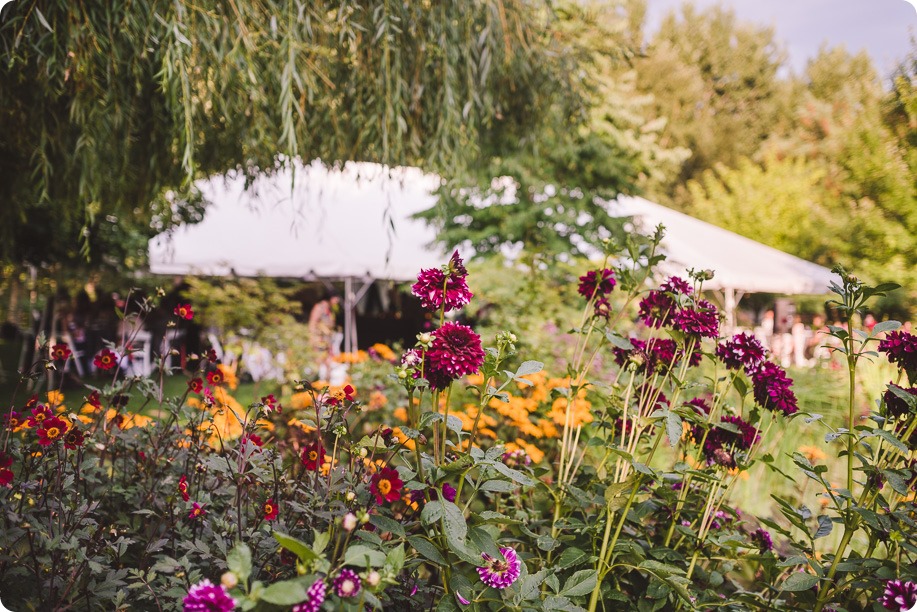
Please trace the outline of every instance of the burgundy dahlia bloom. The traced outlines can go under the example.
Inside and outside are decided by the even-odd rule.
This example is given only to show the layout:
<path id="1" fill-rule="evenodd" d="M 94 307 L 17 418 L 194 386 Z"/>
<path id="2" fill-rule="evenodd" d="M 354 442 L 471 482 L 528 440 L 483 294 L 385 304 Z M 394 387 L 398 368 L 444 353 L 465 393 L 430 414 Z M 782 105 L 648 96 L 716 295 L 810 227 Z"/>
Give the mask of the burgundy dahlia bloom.
<path id="1" fill-rule="evenodd" d="M 594 306 L 594 316 L 599 318 L 603 318 L 607 320 L 610 316 L 611 312 L 611 304 L 606 298 L 602 297 L 596 300 Z"/>
<path id="2" fill-rule="evenodd" d="M 292 612 L 318 612 L 322 604 L 325 600 L 327 588 L 322 579 L 318 579 L 307 591 L 306 599 L 292 607 Z"/>
<path id="3" fill-rule="evenodd" d="M 773 550 L 773 544 L 771 536 L 768 531 L 762 528 L 757 528 L 751 535 L 751 541 L 753 545 L 757 546 L 761 553 L 767 552 Z"/>
<path id="4" fill-rule="evenodd" d="M 917 372 L 917 336 L 903 331 L 891 331 L 884 339 L 880 341 L 878 350 L 885 353 L 890 363 L 896 363 L 903 369 L 909 373 L 909 377 L 913 377 L 915 372 Z M 917 383 L 917 380 L 911 380 L 912 383 Z"/>
<path id="5" fill-rule="evenodd" d="M 358 575 L 352 570 L 346 568 L 341 570 L 337 577 L 333 580 L 333 590 L 338 597 L 347 598 L 356 596 L 361 591 L 361 581 Z"/>
<path id="6" fill-rule="evenodd" d="M 469 303 L 473 295 L 466 283 L 467 271 L 456 250 L 447 265 L 440 269 L 423 269 L 418 276 L 418 280 L 412 287 L 412 294 L 420 299 L 422 307 L 429 310 L 438 310 L 442 308 L 446 312 L 460 308 Z"/>
<path id="7" fill-rule="evenodd" d="M 613 270 L 607 268 L 600 270 L 590 270 L 583 276 L 579 277 L 578 293 L 588 300 L 592 299 L 593 297 L 600 298 L 611 293 L 616 284 Z"/>
<path id="8" fill-rule="evenodd" d="M 695 309 L 689 308 L 683 308 L 676 311 L 672 317 L 672 325 L 675 329 L 692 336 L 716 338 L 719 332 L 719 322 L 716 307 L 706 300 L 697 300 Z"/>
<path id="9" fill-rule="evenodd" d="M 897 612 L 907 612 L 917 605 L 917 583 L 909 581 L 895 580 L 887 581 L 883 595 L 878 600 L 886 609 L 893 610 Z"/>
<path id="10" fill-rule="evenodd" d="M 716 355 L 728 369 L 733 370 L 744 369 L 748 371 L 755 369 L 765 358 L 765 350 L 763 346 L 753 335 L 747 332 L 734 335 L 731 339 L 718 345 L 716 349 Z"/>
<path id="11" fill-rule="evenodd" d="M 883 397 L 884 401 L 889 413 L 900 418 L 908 415 L 910 411 L 907 401 L 892 390 L 893 387 L 899 391 L 913 396 L 917 396 L 917 387 L 905 388 L 889 383 L 886 391 Z"/>
<path id="12" fill-rule="evenodd" d="M 448 322 L 433 333 L 432 347 L 424 355 L 424 376 L 429 382 L 432 388 L 441 390 L 446 388 L 451 382 L 463 376 L 477 372 L 483 364 L 485 356 L 481 343 L 480 336 L 469 327 L 458 323 Z"/>
<path id="13" fill-rule="evenodd" d="M 785 415 L 790 415 L 798 412 L 797 399 L 791 388 L 793 380 L 788 377 L 782 368 L 771 362 L 764 362 L 751 373 L 755 401 L 763 408 L 774 411 L 781 412 Z"/>
<path id="14" fill-rule="evenodd" d="M 214 585 L 207 579 L 205 579 L 191 587 L 183 601 L 183 608 L 185 612 L 228 612 L 234 609 L 237 603 L 229 594 L 224 585 Z"/>
<path id="15" fill-rule="evenodd" d="M 676 294 L 687 295 L 691 294 L 693 290 L 689 283 L 685 280 L 676 276 L 671 276 L 660 286 L 660 290 L 663 291 Z"/>
<path id="16" fill-rule="evenodd" d="M 721 417 L 720 422 L 729 424 L 736 428 L 738 432 L 720 427 L 710 429 L 704 442 L 703 452 L 708 464 L 718 464 L 730 468 L 736 467 L 733 451 L 738 450 L 748 451 L 760 438 L 757 429 L 739 416 L 728 415 Z M 700 427 L 694 427 L 693 436 L 699 442 L 703 434 Z"/>
<path id="17" fill-rule="evenodd" d="M 659 338 L 647 343 L 647 365 L 648 369 L 664 372 L 666 371 L 684 358 L 684 351 L 680 348 L 674 340 L 666 338 Z M 689 358 L 688 362 L 691 367 L 695 367 L 700 364 L 702 357 L 702 353 L 696 345 Z"/>
<path id="18" fill-rule="evenodd" d="M 673 299 L 664 292 L 658 291 L 650 291 L 641 301 L 639 305 L 639 316 L 643 323 L 650 327 L 658 328 L 669 325 L 676 310 L 676 305 Z"/>
<path id="19" fill-rule="evenodd" d="M 497 589 L 503 589 L 511 585 L 518 579 L 521 569 L 521 562 L 518 558 L 516 552 L 511 548 L 501 546 L 500 551 L 505 560 L 500 560 L 483 553 L 482 556 L 485 562 L 485 566 L 477 568 L 481 581 L 487 585 Z"/>

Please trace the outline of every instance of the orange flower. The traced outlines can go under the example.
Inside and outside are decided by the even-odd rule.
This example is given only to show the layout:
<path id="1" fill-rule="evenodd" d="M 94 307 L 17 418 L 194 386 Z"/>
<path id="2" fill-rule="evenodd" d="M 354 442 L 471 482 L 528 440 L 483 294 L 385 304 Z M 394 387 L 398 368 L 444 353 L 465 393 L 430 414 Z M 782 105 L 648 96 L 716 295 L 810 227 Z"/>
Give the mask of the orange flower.
<path id="1" fill-rule="evenodd" d="M 392 431 L 392 435 L 397 439 L 398 443 L 403 445 L 406 448 L 412 451 L 416 449 L 416 445 L 415 440 L 408 438 L 404 433 L 400 427 L 395 427 Z"/>
<path id="2" fill-rule="evenodd" d="M 397 407 L 393 412 L 393 417 L 398 420 L 402 422 L 407 423 L 408 419 L 408 415 L 406 407 Z"/>
<path id="3" fill-rule="evenodd" d="M 798 452 L 807 458 L 809 462 L 813 463 L 826 459 L 827 457 L 826 453 L 819 447 L 810 445 L 806 445 L 799 447 Z"/>

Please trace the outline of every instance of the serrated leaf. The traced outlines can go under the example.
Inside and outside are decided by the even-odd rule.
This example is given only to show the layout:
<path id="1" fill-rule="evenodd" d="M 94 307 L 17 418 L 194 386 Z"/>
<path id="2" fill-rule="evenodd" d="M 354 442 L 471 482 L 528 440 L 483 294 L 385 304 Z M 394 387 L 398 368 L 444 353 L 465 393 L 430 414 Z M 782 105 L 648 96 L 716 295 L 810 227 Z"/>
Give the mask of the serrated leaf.
<path id="1" fill-rule="evenodd" d="M 230 551 L 226 558 L 227 565 L 228 569 L 236 575 L 241 583 L 245 583 L 250 575 L 252 567 L 252 555 L 251 550 L 247 544 L 240 542 Z"/>
<path id="2" fill-rule="evenodd" d="M 410 545 L 421 555 L 431 561 L 441 566 L 445 566 L 447 563 L 437 548 L 430 542 L 426 539 L 420 536 L 409 536 L 407 539 Z"/>
<path id="3" fill-rule="evenodd" d="M 592 592 L 597 584 L 597 573 L 595 569 L 584 569 L 576 572 L 568 578 L 559 594 L 568 597 L 577 597 L 586 595 Z"/>
<path id="4" fill-rule="evenodd" d="M 676 413 L 672 411 L 668 411 L 666 418 L 666 431 L 668 438 L 670 444 L 673 448 L 677 446 L 684 432 L 681 417 Z"/>
<path id="5" fill-rule="evenodd" d="M 810 589 L 817 584 L 819 581 L 818 577 L 804 572 L 794 572 L 785 580 L 781 586 L 781 589 L 785 591 L 804 591 Z"/>
<path id="6" fill-rule="evenodd" d="M 524 486 L 532 486 L 536 483 L 534 480 L 521 472 L 508 467 L 500 461 L 495 461 L 489 464 L 493 468 L 500 473 L 514 481 Z"/>
<path id="7" fill-rule="evenodd" d="M 273 535 L 282 547 L 295 554 L 304 564 L 318 559 L 318 555 L 305 543 L 289 535 L 274 530 Z"/>
<path id="8" fill-rule="evenodd" d="M 817 516 L 818 528 L 813 537 L 815 539 L 825 537 L 831 533 L 833 529 L 833 523 L 830 517 L 823 515 Z"/>
<path id="9" fill-rule="evenodd" d="M 401 523 L 385 516 L 379 515 L 370 515 L 370 523 L 377 527 L 382 532 L 389 532 L 400 537 L 405 537 L 406 533 Z"/>

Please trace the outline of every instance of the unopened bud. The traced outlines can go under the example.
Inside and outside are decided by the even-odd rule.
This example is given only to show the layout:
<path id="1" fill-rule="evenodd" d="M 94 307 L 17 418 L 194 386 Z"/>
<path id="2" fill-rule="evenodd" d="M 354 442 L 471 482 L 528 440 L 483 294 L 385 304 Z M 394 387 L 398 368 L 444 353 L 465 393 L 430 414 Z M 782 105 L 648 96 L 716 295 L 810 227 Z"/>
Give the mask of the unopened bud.
<path id="1" fill-rule="evenodd" d="M 359 521 L 361 524 L 365 524 L 369 522 L 370 518 L 370 517 L 369 513 L 364 510 L 362 510 L 357 517 Z"/>
<path id="2" fill-rule="evenodd" d="M 348 502 L 352 502 L 355 498 L 355 493 L 352 491 L 348 491 L 345 495 L 345 500 Z"/>
<path id="3" fill-rule="evenodd" d="M 347 513 L 342 519 L 342 526 L 345 531 L 350 532 L 356 528 L 357 524 L 357 518 L 355 514 L 351 513 Z"/>
<path id="4" fill-rule="evenodd" d="M 234 588 L 238 583 L 238 578 L 236 574 L 232 571 L 228 571 L 221 575 L 221 583 L 225 588 L 230 589 Z"/>
<path id="5" fill-rule="evenodd" d="M 367 584 L 371 587 L 375 587 L 379 585 L 381 581 L 381 576 L 378 571 L 373 570 L 367 574 L 365 580 Z"/>

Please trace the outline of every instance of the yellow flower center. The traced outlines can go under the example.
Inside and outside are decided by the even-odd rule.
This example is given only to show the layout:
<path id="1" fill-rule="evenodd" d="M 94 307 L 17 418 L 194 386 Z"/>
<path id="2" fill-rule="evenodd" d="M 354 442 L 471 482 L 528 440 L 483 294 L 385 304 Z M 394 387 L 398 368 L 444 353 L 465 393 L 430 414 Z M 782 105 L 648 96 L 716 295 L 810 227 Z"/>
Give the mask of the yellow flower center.
<path id="1" fill-rule="evenodd" d="M 318 452 L 313 450 L 308 453 L 309 460 L 312 461 L 316 461 L 318 457 Z"/>
<path id="2" fill-rule="evenodd" d="M 379 492 L 383 495 L 387 495 L 391 491 L 392 485 L 391 487 L 391 482 L 387 479 L 381 479 L 377 484 L 377 488 Z"/>
<path id="3" fill-rule="evenodd" d="M 264 509 L 265 514 L 269 515 L 273 513 L 273 506 L 269 504 L 265 504 Z"/>
<path id="4" fill-rule="evenodd" d="M 47 429 L 46 433 L 47 437 L 53 439 L 53 438 L 57 438 L 60 434 L 60 432 L 59 428 L 53 427 L 48 429 Z"/>

